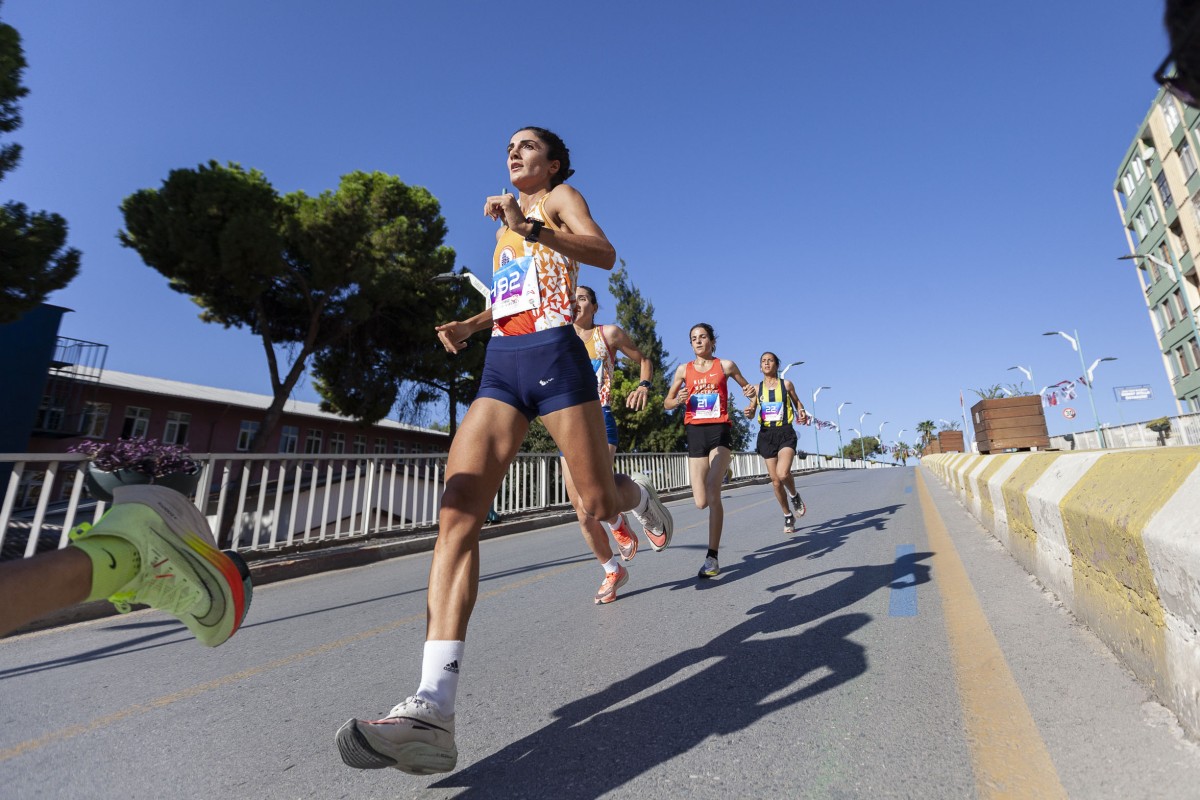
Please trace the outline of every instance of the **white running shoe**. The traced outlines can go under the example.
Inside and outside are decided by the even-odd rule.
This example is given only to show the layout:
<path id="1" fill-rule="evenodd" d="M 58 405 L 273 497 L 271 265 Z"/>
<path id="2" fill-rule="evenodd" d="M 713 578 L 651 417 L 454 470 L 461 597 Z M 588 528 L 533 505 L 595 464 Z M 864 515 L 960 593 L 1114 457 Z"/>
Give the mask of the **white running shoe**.
<path id="1" fill-rule="evenodd" d="M 350 719 L 337 731 L 336 740 L 343 762 L 349 766 L 361 769 L 395 768 L 410 774 L 419 775 L 448 772 L 456 767 L 458 753 L 454 740 L 454 717 L 441 715 L 431 704 L 418 697 L 410 697 L 394 707 L 384 719 L 374 721 Z"/>
<path id="2" fill-rule="evenodd" d="M 706 557 L 706 558 L 698 574 L 698 578 L 702 579 L 706 579 L 715 577 L 719 574 L 720 570 L 717 559 L 713 557 Z"/>
<path id="3" fill-rule="evenodd" d="M 661 551 L 669 545 L 673 532 L 673 518 L 660 499 L 649 477 L 641 472 L 630 476 L 633 481 L 646 490 L 649 499 L 647 507 L 644 513 L 640 514 L 632 512 L 643 528 L 648 540 L 655 551 Z"/>

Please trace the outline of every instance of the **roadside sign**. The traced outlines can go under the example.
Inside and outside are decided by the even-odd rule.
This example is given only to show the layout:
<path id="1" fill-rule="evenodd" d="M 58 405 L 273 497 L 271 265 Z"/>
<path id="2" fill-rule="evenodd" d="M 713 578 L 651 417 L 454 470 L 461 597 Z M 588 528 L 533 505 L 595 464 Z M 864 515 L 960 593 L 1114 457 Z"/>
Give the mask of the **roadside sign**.
<path id="1" fill-rule="evenodd" d="M 1064 418 L 1068 420 L 1073 420 L 1076 416 L 1076 410 L 1070 407 L 1065 407 L 1062 412 Z"/>
<path id="2" fill-rule="evenodd" d="M 1152 398 L 1152 391 L 1150 385 L 1143 385 L 1139 386 L 1132 386 L 1114 387 L 1114 392 L 1117 402 L 1139 400 L 1147 400 Z"/>

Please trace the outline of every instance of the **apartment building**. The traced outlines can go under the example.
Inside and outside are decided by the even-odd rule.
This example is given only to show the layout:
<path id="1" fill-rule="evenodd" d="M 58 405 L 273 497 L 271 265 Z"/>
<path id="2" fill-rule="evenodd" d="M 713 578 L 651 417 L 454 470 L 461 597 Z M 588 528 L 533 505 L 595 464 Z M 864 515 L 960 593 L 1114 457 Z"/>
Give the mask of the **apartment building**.
<path id="1" fill-rule="evenodd" d="M 1131 270 L 1136 267 L 1151 325 L 1159 344 L 1164 365 L 1180 414 L 1200 411 L 1200 326 L 1196 323 L 1200 307 L 1200 283 L 1196 263 L 1200 243 L 1200 112 L 1183 105 L 1164 89 L 1159 91 L 1120 164 L 1113 192 L 1129 245 Z"/>

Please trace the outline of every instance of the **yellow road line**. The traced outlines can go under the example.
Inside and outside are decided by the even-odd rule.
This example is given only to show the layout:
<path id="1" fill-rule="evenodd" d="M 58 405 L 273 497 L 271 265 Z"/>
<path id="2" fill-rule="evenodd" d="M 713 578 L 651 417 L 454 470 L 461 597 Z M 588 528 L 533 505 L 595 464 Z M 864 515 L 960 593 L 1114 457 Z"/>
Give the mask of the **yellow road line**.
<path id="1" fill-rule="evenodd" d="M 421 612 L 366 631 L 344 637 L 267 663 L 225 676 L 143 703 L 135 704 L 113 713 L 93 720 L 57 730 L 40 737 L 28 740 L 0 751 L 0 763 L 48 745 L 66 740 L 116 723 L 133 716 L 163 708 L 186 699 L 242 681 L 252 677 L 345 647 L 363 640 L 391 632 L 411 624 L 425 620 L 425 613 Z M 478 595 L 480 600 L 489 599 L 510 591 L 516 590 L 583 565 L 578 563 L 562 566 Z"/>
<path id="2" fill-rule="evenodd" d="M 918 469 L 917 474 L 918 496 L 931 548 L 935 551 L 932 562 L 941 596 L 953 664 L 979 796 L 983 798 L 1067 798 L 1052 761 L 980 605 L 970 581 Z"/>

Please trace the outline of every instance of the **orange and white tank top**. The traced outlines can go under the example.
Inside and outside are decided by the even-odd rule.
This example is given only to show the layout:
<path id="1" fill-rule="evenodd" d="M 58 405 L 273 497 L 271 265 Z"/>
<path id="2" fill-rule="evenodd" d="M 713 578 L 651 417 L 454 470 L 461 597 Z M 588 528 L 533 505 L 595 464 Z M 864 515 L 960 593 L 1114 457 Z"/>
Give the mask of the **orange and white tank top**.
<path id="1" fill-rule="evenodd" d="M 713 358 L 711 367 L 706 371 L 702 372 L 697 369 L 694 361 L 687 363 L 685 370 L 685 386 L 689 392 L 684 420 L 685 424 L 706 424 L 729 423 L 727 379 L 720 359 Z"/>
<path id="2" fill-rule="evenodd" d="M 524 237 L 506 228 L 499 238 L 494 252 L 492 300 L 493 336 L 522 335 L 573 323 L 573 300 L 578 276 L 578 262 L 540 243 L 525 241 Z M 540 200 L 528 217 L 542 221 L 551 230 L 560 230 L 545 215 L 543 207 L 547 195 Z"/>
<path id="3" fill-rule="evenodd" d="M 594 371 L 597 378 L 599 398 L 602 406 L 610 406 L 611 384 L 615 363 L 615 356 L 609 348 L 603 336 L 603 325 L 598 325 L 593 328 L 592 336 L 584 342 Z"/>

